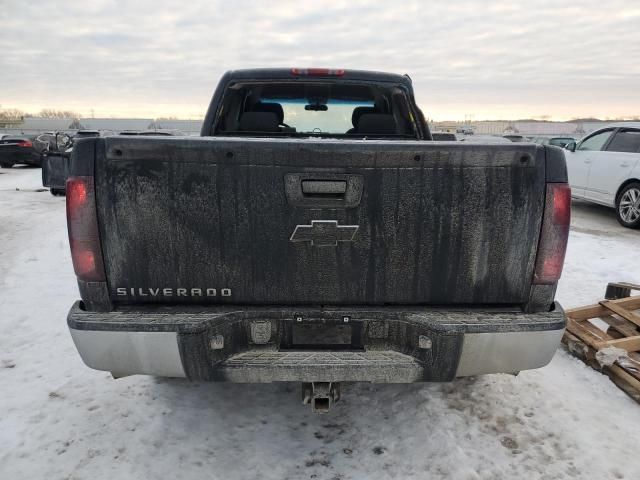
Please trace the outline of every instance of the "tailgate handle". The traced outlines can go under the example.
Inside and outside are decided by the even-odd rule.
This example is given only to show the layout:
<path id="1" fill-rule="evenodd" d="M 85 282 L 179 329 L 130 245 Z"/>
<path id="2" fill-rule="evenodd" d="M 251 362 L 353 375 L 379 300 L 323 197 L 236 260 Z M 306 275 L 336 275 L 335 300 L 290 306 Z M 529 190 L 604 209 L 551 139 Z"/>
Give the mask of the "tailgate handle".
<path id="1" fill-rule="evenodd" d="M 347 189 L 347 182 L 343 180 L 310 180 L 302 180 L 302 191 L 303 195 L 324 197 L 329 196 L 333 197 L 337 196 L 341 196 L 345 194 Z"/>
<path id="2" fill-rule="evenodd" d="M 351 174 L 327 172 L 306 172 L 304 173 L 287 173 L 284 177 L 284 188 L 288 204 L 296 207 L 309 208 L 355 208 L 359 206 L 363 194 L 364 184 L 364 176 L 360 174 Z"/>

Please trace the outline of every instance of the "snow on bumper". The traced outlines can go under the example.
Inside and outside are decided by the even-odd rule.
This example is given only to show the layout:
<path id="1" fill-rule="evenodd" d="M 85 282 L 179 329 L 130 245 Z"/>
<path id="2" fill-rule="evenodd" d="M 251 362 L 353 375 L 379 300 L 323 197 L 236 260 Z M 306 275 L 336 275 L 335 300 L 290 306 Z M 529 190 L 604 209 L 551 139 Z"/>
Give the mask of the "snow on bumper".
<path id="1" fill-rule="evenodd" d="M 116 376 L 142 374 L 203 380 L 243 382 L 302 381 L 363 381 L 383 383 L 401 383 L 421 381 L 448 381 L 456 377 L 489 373 L 510 373 L 544 366 L 550 361 L 560 342 L 565 326 L 564 313 L 557 303 L 553 311 L 533 314 L 501 310 L 474 310 L 410 309 L 394 307 L 341 309 L 297 309 L 293 317 L 290 309 L 262 308 L 235 310 L 223 307 L 218 308 L 178 310 L 174 307 L 152 310 L 132 310 L 103 313 L 85 311 L 78 301 L 69 312 L 68 322 L 74 342 L 84 362 L 91 368 L 113 372 Z M 322 345 L 296 345 L 297 326 L 324 327 L 333 323 L 348 332 L 340 345 L 329 347 Z"/>

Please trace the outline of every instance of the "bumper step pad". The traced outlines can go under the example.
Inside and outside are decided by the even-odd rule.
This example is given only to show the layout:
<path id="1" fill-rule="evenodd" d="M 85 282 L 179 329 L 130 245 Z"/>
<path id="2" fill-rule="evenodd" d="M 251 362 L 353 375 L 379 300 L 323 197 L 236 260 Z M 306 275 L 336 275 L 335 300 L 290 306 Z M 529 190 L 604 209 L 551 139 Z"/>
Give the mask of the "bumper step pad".
<path id="1" fill-rule="evenodd" d="M 270 351 L 260 352 L 252 351 L 235 355 L 218 366 L 228 380 L 238 382 L 247 382 L 264 381 L 265 375 L 281 381 L 323 382 L 338 378 L 342 381 L 365 381 L 377 383 L 405 383 L 418 380 L 422 376 L 423 365 L 413 357 L 394 351 L 339 352 L 303 351 L 278 352 Z"/>

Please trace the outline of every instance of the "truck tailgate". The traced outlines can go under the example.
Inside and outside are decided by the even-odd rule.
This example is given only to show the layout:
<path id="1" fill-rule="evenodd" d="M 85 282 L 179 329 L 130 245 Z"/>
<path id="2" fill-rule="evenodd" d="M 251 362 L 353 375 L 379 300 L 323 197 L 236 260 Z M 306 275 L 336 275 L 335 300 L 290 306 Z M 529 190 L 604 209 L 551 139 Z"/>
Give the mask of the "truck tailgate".
<path id="1" fill-rule="evenodd" d="M 109 293 L 114 303 L 229 304 L 423 304 L 427 305 L 524 304 L 528 299 L 544 205 L 545 161 L 543 148 L 523 143 L 487 145 L 440 142 L 349 140 L 216 138 L 110 138 L 96 140 L 95 176 L 98 217 Z"/>

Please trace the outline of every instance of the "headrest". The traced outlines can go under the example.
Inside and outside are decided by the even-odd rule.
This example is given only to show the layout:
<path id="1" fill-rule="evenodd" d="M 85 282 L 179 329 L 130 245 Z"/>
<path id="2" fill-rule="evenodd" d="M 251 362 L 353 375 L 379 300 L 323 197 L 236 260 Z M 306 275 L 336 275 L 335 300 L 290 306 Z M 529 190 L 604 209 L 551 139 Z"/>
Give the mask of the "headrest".
<path id="1" fill-rule="evenodd" d="M 256 112 L 266 112 L 275 113 L 278 119 L 279 124 L 283 123 L 284 117 L 284 113 L 282 105 L 278 103 L 267 102 L 258 102 L 253 106 L 251 111 Z"/>
<path id="2" fill-rule="evenodd" d="M 362 134 L 377 134 L 381 135 L 390 134 L 397 134 L 397 128 L 393 115 L 387 114 L 363 114 L 358 121 L 357 129 L 357 133 Z"/>
<path id="3" fill-rule="evenodd" d="M 239 130 L 251 132 L 278 132 L 279 130 L 278 124 L 279 124 L 277 116 L 275 113 L 267 112 L 246 112 L 240 117 Z"/>
<path id="4" fill-rule="evenodd" d="M 359 107 L 354 108 L 352 115 L 352 123 L 353 127 L 357 128 L 357 125 L 360 118 L 363 114 L 369 114 L 376 113 L 376 108 L 374 107 L 361 106 Z"/>

